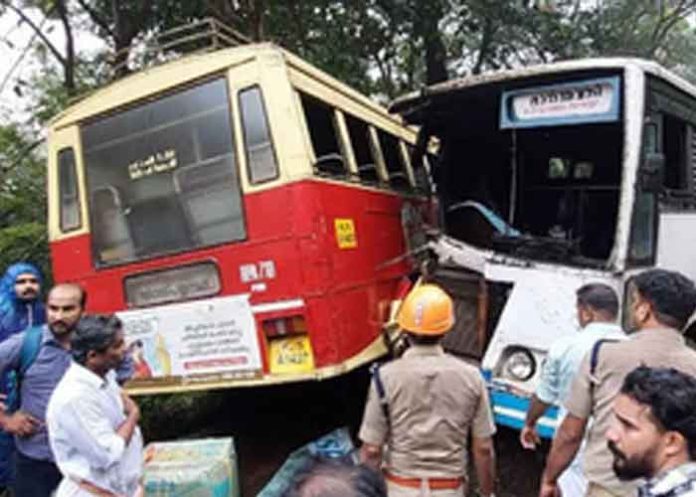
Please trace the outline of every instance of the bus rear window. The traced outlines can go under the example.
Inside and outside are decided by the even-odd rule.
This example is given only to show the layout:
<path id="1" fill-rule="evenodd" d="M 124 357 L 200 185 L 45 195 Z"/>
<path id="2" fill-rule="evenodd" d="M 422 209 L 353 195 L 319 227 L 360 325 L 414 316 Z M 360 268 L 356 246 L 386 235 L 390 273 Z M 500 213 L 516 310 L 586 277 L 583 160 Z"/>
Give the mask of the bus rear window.
<path id="1" fill-rule="evenodd" d="M 87 176 L 94 259 L 97 266 L 105 266 L 245 239 L 246 235 L 238 173 L 234 152 L 227 86 L 225 78 L 219 78 L 91 122 L 81 127 Z"/>

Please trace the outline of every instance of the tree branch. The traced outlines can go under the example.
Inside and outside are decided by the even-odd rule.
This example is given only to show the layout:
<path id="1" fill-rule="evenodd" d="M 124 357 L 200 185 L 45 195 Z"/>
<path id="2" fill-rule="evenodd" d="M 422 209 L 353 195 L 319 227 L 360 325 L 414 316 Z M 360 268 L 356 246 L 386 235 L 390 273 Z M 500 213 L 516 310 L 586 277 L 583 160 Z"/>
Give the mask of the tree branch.
<path id="1" fill-rule="evenodd" d="M 86 11 L 92 21 L 99 27 L 107 33 L 110 38 L 115 38 L 115 34 L 106 19 L 103 17 L 84 0 L 77 0 L 78 4 Z"/>
<path id="2" fill-rule="evenodd" d="M 50 40 L 46 36 L 36 24 L 20 9 L 11 4 L 8 0 L 2 0 L 2 4 L 14 11 L 36 34 L 48 48 L 53 55 L 54 55 L 61 65 L 65 66 L 67 62 L 65 58 Z"/>

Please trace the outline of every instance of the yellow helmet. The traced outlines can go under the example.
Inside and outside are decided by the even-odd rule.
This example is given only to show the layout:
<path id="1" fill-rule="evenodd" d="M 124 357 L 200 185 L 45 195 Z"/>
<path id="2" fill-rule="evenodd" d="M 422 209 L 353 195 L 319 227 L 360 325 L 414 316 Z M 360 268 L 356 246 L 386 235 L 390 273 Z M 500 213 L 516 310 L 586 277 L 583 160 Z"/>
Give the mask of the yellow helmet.
<path id="1" fill-rule="evenodd" d="M 397 316 L 397 322 L 401 328 L 413 334 L 434 336 L 443 334 L 450 330 L 454 323 L 453 302 L 447 293 L 437 285 L 425 284 L 416 287 L 405 298 Z"/>

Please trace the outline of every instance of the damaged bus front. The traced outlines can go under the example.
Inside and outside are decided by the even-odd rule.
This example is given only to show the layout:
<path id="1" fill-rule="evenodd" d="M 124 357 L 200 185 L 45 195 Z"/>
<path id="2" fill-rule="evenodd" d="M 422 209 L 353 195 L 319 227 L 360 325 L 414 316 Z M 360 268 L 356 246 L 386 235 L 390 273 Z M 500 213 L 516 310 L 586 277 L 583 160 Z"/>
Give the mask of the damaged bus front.
<path id="1" fill-rule="evenodd" d="M 457 327 L 446 339 L 448 349 L 458 355 L 478 360 L 491 379 L 496 420 L 501 424 L 521 428 L 529 396 L 534 391 L 549 344 L 561 336 L 577 332 L 574 291 L 587 282 L 609 283 L 623 297 L 626 279 L 636 271 L 659 264 L 694 276 L 693 264 L 670 243 L 661 243 L 670 224 L 665 217 L 676 213 L 681 223 L 695 221 L 693 203 L 667 206 L 665 192 L 670 191 L 670 181 L 693 187 L 691 162 L 692 118 L 676 111 L 683 102 L 693 103 L 693 87 L 653 63 L 628 59 L 605 59 L 566 62 L 449 81 L 397 100 L 391 108 L 421 128 L 420 144 L 433 135 L 440 141 L 439 159 L 430 167 L 440 211 L 441 231 L 430 244 L 439 262 L 433 276 L 457 297 Z M 554 425 L 553 416 L 540 422 L 542 434 L 551 435 Z"/>

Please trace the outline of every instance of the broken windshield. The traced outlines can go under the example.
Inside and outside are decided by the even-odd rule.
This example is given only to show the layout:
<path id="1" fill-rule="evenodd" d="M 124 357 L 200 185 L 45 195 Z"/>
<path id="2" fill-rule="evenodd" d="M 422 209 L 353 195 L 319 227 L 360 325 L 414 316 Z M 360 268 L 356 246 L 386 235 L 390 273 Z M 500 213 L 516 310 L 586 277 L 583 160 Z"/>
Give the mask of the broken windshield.
<path id="1" fill-rule="evenodd" d="M 435 177 L 443 211 L 444 229 L 448 235 L 475 246 L 542 260 L 572 260 L 578 264 L 600 265 L 607 260 L 613 247 L 620 191 L 623 133 L 618 108 L 620 86 L 618 77 L 590 80 L 581 78 L 579 83 L 563 81 L 555 85 L 563 90 L 555 94 L 542 84 L 524 84 L 520 82 L 474 87 L 449 96 L 445 117 L 436 128 L 442 144 L 441 162 Z M 586 106 L 589 98 L 597 99 L 597 112 L 604 112 L 611 106 L 600 98 L 617 102 L 611 117 L 598 117 L 590 112 L 578 119 L 577 106 Z M 546 108 L 532 108 L 543 99 L 550 104 Z M 541 88 L 535 95 L 530 96 L 535 88 Z M 563 118 L 566 111 L 573 119 Z"/>

